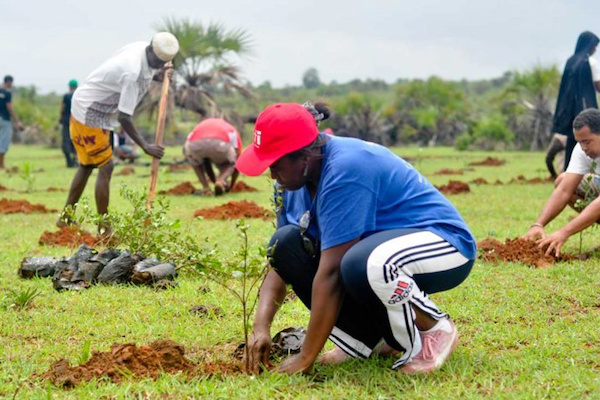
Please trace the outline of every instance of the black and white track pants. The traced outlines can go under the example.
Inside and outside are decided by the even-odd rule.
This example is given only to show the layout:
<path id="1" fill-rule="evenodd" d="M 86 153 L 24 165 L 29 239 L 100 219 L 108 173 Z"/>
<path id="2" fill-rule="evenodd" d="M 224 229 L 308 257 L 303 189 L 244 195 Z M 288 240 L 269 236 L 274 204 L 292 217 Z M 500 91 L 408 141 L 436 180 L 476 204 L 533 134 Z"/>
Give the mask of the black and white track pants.
<path id="1" fill-rule="evenodd" d="M 335 326 L 330 336 L 330 340 L 352 357 L 368 358 L 382 337 L 392 348 L 405 352 L 392 368 L 399 368 L 421 351 L 421 339 L 415 323 L 415 306 L 435 319 L 440 319 L 446 316 L 427 295 L 451 289 L 463 282 L 470 273 L 473 263 L 440 236 L 428 231 L 412 229 L 397 229 L 377 233 L 356 243 L 343 257 L 341 268 L 342 279 L 346 294 Z M 312 283 L 318 267 L 319 257 L 312 257 L 305 251 L 298 227 L 287 225 L 278 229 L 272 237 L 271 244 L 277 243 L 271 257 L 271 265 L 286 283 L 292 286 L 293 290 L 307 307 L 311 308 Z"/>

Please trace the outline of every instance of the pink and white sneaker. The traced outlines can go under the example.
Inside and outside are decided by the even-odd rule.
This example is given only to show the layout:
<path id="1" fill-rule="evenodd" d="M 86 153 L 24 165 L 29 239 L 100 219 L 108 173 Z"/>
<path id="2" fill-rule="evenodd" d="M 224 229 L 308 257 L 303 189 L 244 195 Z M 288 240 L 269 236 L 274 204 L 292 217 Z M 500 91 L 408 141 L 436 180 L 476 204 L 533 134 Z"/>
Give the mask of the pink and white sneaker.
<path id="1" fill-rule="evenodd" d="M 442 366 L 445 361 L 456 347 L 458 343 L 459 335 L 454 323 L 451 320 L 447 319 L 439 322 L 432 330 L 420 333 L 422 344 L 422 350 L 411 361 L 400 368 L 400 371 L 406 374 L 417 374 L 430 372 Z"/>

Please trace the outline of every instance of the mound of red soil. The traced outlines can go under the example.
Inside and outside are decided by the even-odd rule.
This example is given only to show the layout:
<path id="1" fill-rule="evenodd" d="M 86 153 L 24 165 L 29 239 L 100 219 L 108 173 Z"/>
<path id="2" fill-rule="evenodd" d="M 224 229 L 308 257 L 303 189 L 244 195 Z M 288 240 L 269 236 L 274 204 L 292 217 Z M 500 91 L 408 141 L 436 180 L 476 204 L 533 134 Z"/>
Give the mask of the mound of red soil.
<path id="1" fill-rule="evenodd" d="M 456 170 L 448 169 L 449 168 L 444 168 L 434 173 L 434 175 L 462 175 L 464 171 L 465 170 L 460 169 Z"/>
<path id="2" fill-rule="evenodd" d="M 498 186 L 499 185 L 504 185 L 504 183 L 498 179 L 494 182 L 494 185 Z"/>
<path id="3" fill-rule="evenodd" d="M 27 214 L 36 212 L 43 213 L 50 213 L 57 212 L 57 210 L 51 209 L 47 209 L 44 205 L 40 204 L 32 204 L 25 200 L 10 200 L 3 197 L 0 201 L 0 214 L 4 214 L 23 213 Z"/>
<path id="4" fill-rule="evenodd" d="M 191 182 L 187 181 L 184 182 L 166 191 L 162 190 L 163 191 L 159 191 L 159 194 L 178 195 L 189 195 L 193 194 L 196 189 L 194 187 Z"/>
<path id="5" fill-rule="evenodd" d="M 51 187 L 49 187 L 45 190 L 48 192 L 66 192 L 67 190 L 63 188 Z"/>
<path id="6" fill-rule="evenodd" d="M 493 263 L 506 262 L 520 262 L 535 268 L 543 268 L 551 265 L 558 261 L 570 260 L 575 257 L 563 253 L 558 259 L 554 254 L 546 255 L 544 249 L 539 248 L 534 241 L 527 240 L 520 238 L 506 239 L 504 243 L 492 238 L 487 238 L 477 243 L 481 258 L 485 261 Z"/>
<path id="7" fill-rule="evenodd" d="M 11 190 L 7 188 L 2 185 L 0 185 L 0 192 L 8 191 L 12 191 Z"/>
<path id="8" fill-rule="evenodd" d="M 255 192 L 259 191 L 256 188 L 252 187 L 241 181 L 237 181 L 231 190 L 232 193 L 247 192 Z"/>
<path id="9" fill-rule="evenodd" d="M 511 184 L 515 183 L 530 184 L 536 184 L 553 183 L 554 181 L 553 177 L 548 177 L 543 179 L 538 177 L 529 179 L 527 179 L 522 175 L 520 175 L 515 178 L 513 178 L 507 183 Z"/>
<path id="10" fill-rule="evenodd" d="M 500 159 L 492 157 L 487 157 L 487 158 L 481 161 L 468 163 L 471 166 L 499 166 L 504 165 L 506 161 L 504 159 Z"/>
<path id="11" fill-rule="evenodd" d="M 185 356 L 185 347 L 170 340 L 157 340 L 146 346 L 137 346 L 133 343 L 121 344 L 114 344 L 109 352 L 94 352 L 89 360 L 80 366 L 70 366 L 66 359 L 62 359 L 52 364 L 49 370 L 40 375 L 34 375 L 33 377 L 52 382 L 55 386 L 70 388 L 83 382 L 95 379 L 106 378 L 113 382 L 120 382 L 125 378 L 132 377 L 138 379 L 150 378 L 156 380 L 161 373 L 173 374 L 182 373 L 189 377 L 197 376 L 232 375 L 242 372 L 242 365 L 231 363 L 221 363 L 209 362 L 201 364 L 195 364 Z"/>
<path id="12" fill-rule="evenodd" d="M 114 175 L 119 176 L 128 176 L 136 173 L 134 168 L 130 166 L 125 166 L 127 167 L 122 168 L 119 172 Z"/>
<path id="13" fill-rule="evenodd" d="M 455 194 L 466 193 L 470 192 L 470 188 L 468 184 L 464 182 L 458 181 L 450 180 L 448 184 L 441 186 L 435 186 L 439 191 L 445 194 Z"/>
<path id="14" fill-rule="evenodd" d="M 487 180 L 483 178 L 479 177 L 481 178 L 477 178 L 471 181 L 471 183 L 478 185 L 485 185 L 489 184 Z"/>
<path id="15" fill-rule="evenodd" d="M 92 248 L 102 241 L 103 239 L 92 236 L 91 234 L 76 227 L 71 226 L 69 227 L 61 227 L 57 232 L 44 231 L 39 240 L 39 245 L 60 246 L 75 247 L 84 244 Z"/>
<path id="16" fill-rule="evenodd" d="M 221 220 L 243 218 L 261 218 L 265 220 L 272 218 L 271 212 L 257 205 L 256 203 L 243 200 L 241 201 L 232 201 L 216 207 L 198 210 L 194 213 L 194 217 L 202 216 L 207 219 L 212 219 Z"/>
<path id="17" fill-rule="evenodd" d="M 168 167 L 169 172 L 181 172 L 191 170 L 194 168 L 189 164 L 170 164 Z"/>

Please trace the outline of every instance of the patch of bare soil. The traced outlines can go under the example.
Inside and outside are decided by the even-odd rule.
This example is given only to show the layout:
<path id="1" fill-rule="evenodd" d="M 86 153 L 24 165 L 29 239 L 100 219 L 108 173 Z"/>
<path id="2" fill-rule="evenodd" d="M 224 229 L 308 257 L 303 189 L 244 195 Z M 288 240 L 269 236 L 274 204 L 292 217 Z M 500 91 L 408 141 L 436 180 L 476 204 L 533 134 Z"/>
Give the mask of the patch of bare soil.
<path id="1" fill-rule="evenodd" d="M 544 249 L 538 247 L 536 242 L 520 238 L 506 239 L 504 243 L 492 238 L 487 238 L 477 243 L 480 254 L 480 257 L 485 261 L 493 263 L 506 262 L 520 262 L 535 268 L 542 268 L 549 267 L 557 261 L 563 261 L 575 259 L 572 255 L 564 254 L 557 258 L 554 254 L 546 255 Z"/>
<path id="2" fill-rule="evenodd" d="M 180 164 L 170 164 L 168 167 L 168 171 L 171 172 L 182 172 L 192 170 L 193 168 L 190 164 L 184 163 Z"/>
<path id="3" fill-rule="evenodd" d="M 510 184 L 516 183 L 525 184 L 536 184 L 553 183 L 554 181 L 553 177 L 548 177 L 543 179 L 539 177 L 528 179 L 527 179 L 522 175 L 520 175 L 515 178 L 513 178 L 507 183 Z"/>
<path id="4" fill-rule="evenodd" d="M 67 192 L 67 190 L 63 188 L 51 187 L 49 187 L 45 190 L 48 192 Z"/>
<path id="5" fill-rule="evenodd" d="M 94 352 L 90 359 L 82 365 L 70 366 L 66 359 L 62 359 L 52 364 L 47 372 L 33 377 L 50 382 L 59 387 L 71 388 L 85 381 L 104 378 L 116 383 L 121 382 L 124 378 L 137 379 L 151 378 L 156 380 L 161 373 L 174 374 L 182 373 L 188 377 L 238 374 L 242 372 L 242 365 L 231 363 L 210 362 L 203 364 L 197 364 L 188 359 L 185 355 L 185 347 L 170 340 L 157 340 L 146 346 L 138 346 L 134 343 L 120 344 L 114 344 L 109 352 Z"/>
<path id="6" fill-rule="evenodd" d="M 261 218 L 265 220 L 271 219 L 272 217 L 271 213 L 267 210 L 259 206 L 253 202 L 243 200 L 241 201 L 231 201 L 225 204 L 211 208 L 197 210 L 194 214 L 194 217 L 202 216 L 207 219 L 212 219 L 221 220 L 243 218 Z"/>
<path id="7" fill-rule="evenodd" d="M 490 183 L 485 179 L 481 177 L 475 179 L 470 182 L 471 183 L 478 185 L 486 185 Z"/>
<path id="8" fill-rule="evenodd" d="M 194 187 L 191 182 L 187 181 L 184 182 L 168 190 L 164 191 L 165 190 L 159 191 L 159 194 L 178 195 L 189 195 L 193 194 L 196 189 Z"/>
<path id="9" fill-rule="evenodd" d="M 434 175 L 462 175 L 464 172 L 464 170 L 460 169 L 456 170 L 445 168 L 442 169 L 434 173 Z"/>
<path id="10" fill-rule="evenodd" d="M 39 240 L 40 245 L 58 246 L 75 247 L 84 244 L 92 248 L 103 241 L 100 237 L 95 237 L 89 233 L 77 227 L 69 226 L 71 227 L 61 227 L 57 232 L 44 231 Z"/>
<path id="11" fill-rule="evenodd" d="M 500 166 L 505 164 L 507 160 L 492 157 L 488 157 L 481 161 L 468 163 L 471 166 Z"/>
<path id="12" fill-rule="evenodd" d="M 252 187 L 241 181 L 237 181 L 231 190 L 232 193 L 249 192 L 255 192 L 259 191 L 256 188 Z"/>
<path id="13" fill-rule="evenodd" d="M 470 192 L 470 188 L 468 184 L 464 182 L 458 181 L 450 180 L 448 184 L 441 186 L 435 186 L 439 191 L 445 194 L 455 194 L 466 193 Z"/>
<path id="14" fill-rule="evenodd" d="M 133 167 L 129 166 L 124 166 L 120 171 L 115 174 L 117 176 L 128 176 L 134 174 L 135 174 L 135 170 Z"/>
<path id="15" fill-rule="evenodd" d="M 13 190 L 9 189 L 6 187 L 0 184 L 0 192 L 11 191 Z"/>
<path id="16" fill-rule="evenodd" d="M 0 201 L 0 214 L 6 214 L 23 213 L 28 214 L 36 212 L 43 213 L 51 213 L 58 211 L 54 209 L 47 209 L 44 205 L 40 204 L 32 204 L 25 200 L 10 200 L 3 197 Z"/>

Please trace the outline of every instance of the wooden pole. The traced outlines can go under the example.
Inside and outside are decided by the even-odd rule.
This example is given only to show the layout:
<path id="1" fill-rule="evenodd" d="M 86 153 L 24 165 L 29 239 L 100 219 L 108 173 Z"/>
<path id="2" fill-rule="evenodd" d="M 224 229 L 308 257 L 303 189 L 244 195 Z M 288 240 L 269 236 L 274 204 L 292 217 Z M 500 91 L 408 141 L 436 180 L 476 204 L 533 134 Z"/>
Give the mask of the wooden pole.
<path id="1" fill-rule="evenodd" d="M 172 62 L 166 63 L 163 81 L 160 101 L 159 104 L 158 118 L 155 139 L 155 144 L 162 145 L 163 141 L 165 123 L 166 119 L 168 93 L 170 84 L 170 80 L 167 71 L 168 68 L 172 68 Z M 151 177 L 149 191 L 146 206 L 149 211 L 152 207 L 152 203 L 154 199 L 158 176 L 158 173 L 160 161 L 158 158 L 153 158 L 151 169 Z"/>

